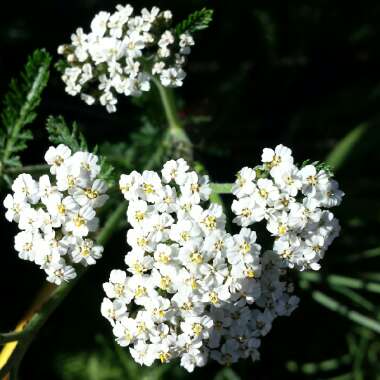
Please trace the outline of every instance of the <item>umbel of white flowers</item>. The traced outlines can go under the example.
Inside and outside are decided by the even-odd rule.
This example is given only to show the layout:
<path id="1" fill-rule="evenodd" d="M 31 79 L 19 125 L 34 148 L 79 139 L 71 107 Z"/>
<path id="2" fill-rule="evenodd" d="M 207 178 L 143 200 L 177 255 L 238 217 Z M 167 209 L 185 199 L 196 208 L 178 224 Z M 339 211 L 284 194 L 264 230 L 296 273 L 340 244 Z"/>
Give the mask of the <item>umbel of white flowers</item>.
<path id="1" fill-rule="evenodd" d="M 158 7 L 153 7 L 150 11 L 144 8 L 139 15 L 133 15 L 133 8 L 129 5 L 117 5 L 114 13 L 103 12 L 98 13 L 91 22 L 91 32 L 87 34 L 80 27 L 71 37 L 71 44 L 61 45 L 58 49 L 58 53 L 65 56 L 67 66 L 64 71 L 62 78 L 66 85 L 66 90 L 69 94 L 74 96 L 80 93 L 83 100 L 90 105 L 97 101 L 107 108 L 108 112 L 116 112 L 117 94 L 123 94 L 127 96 L 139 96 L 142 92 L 150 90 L 150 81 L 155 76 L 164 87 L 178 87 L 182 85 L 185 74 L 183 66 L 194 42 L 193 37 L 188 33 L 184 33 L 177 36 L 174 30 L 170 29 L 172 15 L 171 11 L 160 11 Z"/>
<path id="2" fill-rule="evenodd" d="M 222 364 L 236 363 L 240 358 L 259 359 L 260 339 L 269 332 L 276 317 L 290 315 L 300 301 L 292 294 L 293 288 L 284 276 L 288 266 L 300 269 L 319 269 L 318 261 L 339 231 L 338 223 L 331 212 L 322 209 L 338 205 L 343 194 L 328 173 L 310 164 L 300 169 L 294 165 L 290 149 L 280 145 L 275 150 L 263 149 L 262 164 L 254 169 L 244 168 L 238 173 L 233 192 L 239 199 L 233 202 L 232 209 L 238 216 L 232 221 L 243 227 L 234 236 L 226 231 L 226 217 L 220 205 L 209 202 L 210 188 L 207 176 L 198 176 L 183 159 L 169 161 L 162 167 L 161 176 L 154 171 L 134 172 L 120 177 L 120 188 L 128 202 L 127 218 L 132 228 L 127 232 L 127 240 L 132 249 L 125 256 L 126 270 L 112 270 L 109 281 L 103 285 L 107 297 L 102 301 L 101 312 L 112 325 L 116 341 L 122 346 L 130 346 L 130 352 L 136 362 L 150 366 L 156 359 L 164 363 L 179 357 L 181 365 L 190 371 L 212 359 Z M 256 240 L 256 232 L 247 226 L 264 220 L 267 228 L 274 240 L 273 249 L 263 250 Z"/>
<path id="3" fill-rule="evenodd" d="M 103 205 L 108 197 L 105 193 L 107 189 L 106 182 L 96 178 L 100 171 L 97 156 L 91 153 L 80 151 L 74 153 L 66 146 L 61 144 L 56 147 L 50 147 L 45 155 L 45 160 L 50 166 L 50 172 L 52 176 L 44 175 L 36 181 L 28 174 L 20 174 L 15 180 L 12 185 L 13 194 L 8 194 L 3 202 L 7 210 L 6 215 L 6 220 L 16 222 L 21 231 L 15 237 L 15 248 L 20 258 L 33 262 L 46 272 L 48 281 L 59 285 L 64 281 L 68 281 L 76 277 L 75 265 L 81 265 L 85 266 L 94 264 L 102 255 L 103 247 L 95 244 L 89 235 L 98 229 L 98 220 L 95 210 Z"/>

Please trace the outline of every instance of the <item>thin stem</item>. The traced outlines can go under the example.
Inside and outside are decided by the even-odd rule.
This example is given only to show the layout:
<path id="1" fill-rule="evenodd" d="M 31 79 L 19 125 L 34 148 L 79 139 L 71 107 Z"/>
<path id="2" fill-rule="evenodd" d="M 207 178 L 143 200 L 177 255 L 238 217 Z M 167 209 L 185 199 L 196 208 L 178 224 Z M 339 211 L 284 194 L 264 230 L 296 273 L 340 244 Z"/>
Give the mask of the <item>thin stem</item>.
<path id="1" fill-rule="evenodd" d="M 183 157 L 189 161 L 193 161 L 193 146 L 191 141 L 188 136 L 184 127 L 178 116 L 176 104 L 174 98 L 172 89 L 162 86 L 158 79 L 152 78 L 158 90 L 163 108 L 168 124 L 168 128 L 165 139 L 166 144 L 177 152 L 172 155 L 176 157 L 174 158 Z"/>
<path id="2" fill-rule="evenodd" d="M 175 130 L 180 129 L 184 129 L 179 119 L 177 114 L 175 102 L 172 89 L 163 87 L 159 81 L 155 78 L 152 79 L 157 88 L 159 92 L 162 103 L 169 126 L 169 129 Z"/>
<path id="3" fill-rule="evenodd" d="M 30 165 L 12 168 L 12 167 L 6 169 L 6 173 L 9 174 L 31 173 L 35 173 L 48 172 L 50 167 L 46 164 L 42 164 L 38 165 Z"/>
<path id="4" fill-rule="evenodd" d="M 233 184 L 231 183 L 211 183 L 210 186 L 213 192 L 219 194 L 230 194 L 232 191 Z"/>

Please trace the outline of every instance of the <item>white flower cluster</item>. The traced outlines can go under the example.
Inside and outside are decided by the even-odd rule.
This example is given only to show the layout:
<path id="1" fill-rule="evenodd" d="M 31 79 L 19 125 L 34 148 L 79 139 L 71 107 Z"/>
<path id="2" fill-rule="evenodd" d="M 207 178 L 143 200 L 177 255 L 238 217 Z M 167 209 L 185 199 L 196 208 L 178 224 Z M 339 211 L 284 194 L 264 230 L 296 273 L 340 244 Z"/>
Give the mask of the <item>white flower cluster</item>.
<path id="1" fill-rule="evenodd" d="M 112 325 L 116 341 L 122 346 L 130 346 L 130 352 L 136 362 L 150 366 L 156 359 L 164 363 L 180 357 L 181 365 L 191 372 L 195 367 L 205 365 L 209 358 L 224 364 L 231 364 L 242 358 L 258 359 L 261 337 L 267 334 L 276 316 L 289 315 L 297 306 L 298 298 L 292 295 L 292 287 L 281 278 L 284 272 L 280 258 L 271 251 L 261 252 L 261 247 L 256 241 L 256 233 L 248 228 L 242 228 L 235 236 L 226 232 L 226 218 L 221 206 L 208 201 L 211 191 L 207 176 L 198 176 L 183 159 L 167 161 L 160 174 L 152 171 L 134 172 L 120 177 L 120 188 L 128 202 L 127 218 L 132 227 L 127 234 L 127 242 L 132 248 L 125 256 L 126 270 L 112 270 L 109 281 L 103 285 L 107 297 L 102 301 L 101 312 Z"/>
<path id="2" fill-rule="evenodd" d="M 284 261 L 291 268 L 295 267 L 301 270 L 310 269 L 317 270 L 321 268 L 319 262 L 323 257 L 326 250 L 339 233 L 340 229 L 338 221 L 328 209 L 340 204 L 344 193 L 340 190 L 336 181 L 331 179 L 331 174 L 324 170 L 318 170 L 315 165 L 309 165 L 299 168 L 295 165 L 291 149 L 279 144 L 274 150 L 265 147 L 262 154 L 262 165 L 253 169 L 246 167 L 239 172 L 232 192 L 237 198 L 232 205 L 233 212 L 237 215 L 234 221 L 241 226 L 246 227 L 265 219 L 267 229 L 275 239 L 273 249 Z"/>
<path id="3" fill-rule="evenodd" d="M 123 94 L 127 96 L 140 96 L 142 92 L 150 90 L 150 81 L 154 76 L 166 87 L 181 87 L 186 74 L 183 69 L 187 56 L 191 51 L 191 46 L 195 44 L 193 38 L 188 32 L 178 35 L 170 28 L 172 17 L 171 11 L 160 11 L 158 7 L 153 7 L 150 11 L 144 8 L 139 15 L 133 16 L 133 8 L 129 5 L 117 5 L 114 13 L 103 12 L 98 13 L 91 22 L 91 32 L 87 34 L 80 27 L 71 37 L 71 44 L 61 45 L 58 49 L 58 53 L 64 55 L 68 65 L 65 69 L 62 78 L 66 85 L 66 90 L 69 94 L 74 96 L 81 93 L 81 97 L 89 106 L 97 101 L 107 108 L 108 112 L 116 112 L 117 94 Z"/>
<path id="4" fill-rule="evenodd" d="M 61 144 L 56 147 L 50 147 L 45 154 L 45 159 L 50 167 L 50 173 L 55 177 L 52 182 L 49 175 L 42 175 L 36 182 L 30 174 L 20 174 L 14 181 L 12 185 L 13 194 L 8 194 L 4 201 L 4 205 L 7 210 L 5 219 L 16 222 L 21 231 L 15 237 L 15 248 L 20 258 L 33 262 L 46 272 L 48 281 L 59 285 L 64 281 L 68 281 L 76 277 L 75 264 L 86 266 L 94 264 L 102 255 L 103 247 L 97 245 L 88 235 L 98 229 L 98 220 L 95 209 L 103 205 L 108 197 L 105 193 L 107 189 L 106 182 L 96 178 L 100 171 L 97 156 L 88 152 L 80 151 L 73 154 L 67 146 Z"/>

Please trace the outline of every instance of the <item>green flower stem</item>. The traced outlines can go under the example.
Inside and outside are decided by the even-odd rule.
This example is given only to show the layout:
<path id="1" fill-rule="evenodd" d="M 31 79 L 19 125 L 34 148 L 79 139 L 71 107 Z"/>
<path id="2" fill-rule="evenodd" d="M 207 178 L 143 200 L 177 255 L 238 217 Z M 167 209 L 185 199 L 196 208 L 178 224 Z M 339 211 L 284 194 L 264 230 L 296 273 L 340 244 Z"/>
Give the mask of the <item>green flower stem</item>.
<path id="1" fill-rule="evenodd" d="M 179 119 L 177 111 L 177 107 L 176 107 L 172 89 L 163 87 L 159 81 L 155 78 L 152 79 L 157 88 L 158 89 L 162 104 L 169 126 L 169 130 L 182 130 L 183 128 L 181 121 Z"/>
<path id="2" fill-rule="evenodd" d="M 217 194 L 228 194 L 232 193 L 232 189 L 233 185 L 232 183 L 211 183 L 210 185 L 213 192 Z"/>
<path id="3" fill-rule="evenodd" d="M 11 167 L 6 169 L 6 174 L 11 174 L 32 173 L 39 173 L 48 172 L 50 167 L 49 165 L 45 164 L 41 164 L 39 165 L 32 165 L 17 167 Z"/>
<path id="4" fill-rule="evenodd" d="M 165 141 L 164 145 L 173 149 L 176 153 L 173 154 L 173 158 L 177 158 L 182 157 L 191 163 L 193 160 L 193 146 L 179 117 L 178 116 L 178 112 L 172 89 L 162 86 L 158 79 L 153 78 L 153 82 L 157 88 L 168 125 L 166 136 L 164 140 Z"/>
<path id="5" fill-rule="evenodd" d="M 0 370 L 0 379 L 5 375 L 13 368 L 17 368 L 28 348 L 36 335 L 51 315 L 62 302 L 71 290 L 77 283 L 81 277 L 86 271 L 86 268 L 80 270 L 76 279 L 54 288 L 53 289 L 49 298 L 33 316 L 23 329 L 28 332 L 22 337 L 8 360 Z M 107 220 L 104 226 L 99 233 L 96 240 L 98 244 L 103 245 L 107 242 L 116 230 L 127 209 L 127 202 L 122 202 L 110 216 Z"/>
<path id="6" fill-rule="evenodd" d="M 309 282 L 322 283 L 326 283 L 326 282 L 330 285 L 340 286 L 344 286 L 349 288 L 365 290 L 371 292 L 376 293 L 380 293 L 380 283 L 373 282 L 367 281 L 360 279 L 353 278 L 337 275 L 331 274 L 333 275 L 322 276 L 321 274 L 312 272 L 303 272 L 299 275 L 302 280 Z"/>

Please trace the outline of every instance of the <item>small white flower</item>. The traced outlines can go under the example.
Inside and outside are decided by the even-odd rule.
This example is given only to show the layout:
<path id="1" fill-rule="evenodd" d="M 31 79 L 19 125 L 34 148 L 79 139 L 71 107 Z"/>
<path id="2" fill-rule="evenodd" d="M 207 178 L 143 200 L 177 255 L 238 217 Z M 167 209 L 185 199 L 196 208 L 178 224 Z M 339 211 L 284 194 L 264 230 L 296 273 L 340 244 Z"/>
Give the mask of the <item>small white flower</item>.
<path id="1" fill-rule="evenodd" d="M 61 144 L 56 147 L 50 147 L 47 151 L 45 155 L 45 161 L 51 166 L 50 169 L 51 174 L 56 174 L 56 171 L 58 167 L 60 167 L 65 164 L 65 162 L 71 155 L 71 150 L 66 146 L 62 144 Z"/>
<path id="2" fill-rule="evenodd" d="M 16 195 L 18 199 L 24 198 L 26 202 L 28 202 L 32 204 L 36 204 L 40 199 L 38 183 L 28 174 L 20 174 L 14 181 L 12 185 L 12 189 Z"/>
<path id="3" fill-rule="evenodd" d="M 253 223 L 263 220 L 265 214 L 265 210 L 264 205 L 257 203 L 256 198 L 250 197 L 245 197 L 233 201 L 232 206 L 232 211 L 238 216 L 233 219 L 233 222 L 244 227 L 248 226 Z"/>
<path id="4" fill-rule="evenodd" d="M 171 160 L 166 162 L 163 166 L 163 168 L 161 172 L 163 180 L 165 183 L 169 183 L 174 180 L 176 184 L 181 185 L 185 182 L 186 178 L 187 180 L 186 174 L 189 169 L 188 165 L 184 159 L 179 159 L 177 160 Z"/>
<path id="5" fill-rule="evenodd" d="M 45 270 L 48 276 L 47 279 L 48 281 L 53 283 L 57 285 L 59 285 L 63 282 L 68 282 L 76 277 L 76 273 L 74 268 L 70 265 L 66 265 L 64 259 L 60 259 L 58 263 L 53 263 L 46 269 Z"/>
<path id="6" fill-rule="evenodd" d="M 7 195 L 3 202 L 4 207 L 8 210 L 7 211 L 5 215 L 6 219 L 10 222 L 14 221 L 17 223 L 19 222 L 20 214 L 22 211 L 30 207 L 30 206 L 25 200 L 24 194 L 16 193 L 14 195 L 10 194 Z"/>
<path id="7" fill-rule="evenodd" d="M 101 246 L 94 245 L 94 242 L 90 239 L 78 239 L 78 241 L 71 253 L 72 257 L 74 263 L 81 263 L 86 266 L 89 265 L 94 265 L 98 259 L 102 258 L 103 247 Z"/>

